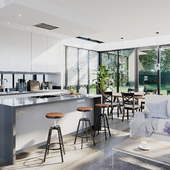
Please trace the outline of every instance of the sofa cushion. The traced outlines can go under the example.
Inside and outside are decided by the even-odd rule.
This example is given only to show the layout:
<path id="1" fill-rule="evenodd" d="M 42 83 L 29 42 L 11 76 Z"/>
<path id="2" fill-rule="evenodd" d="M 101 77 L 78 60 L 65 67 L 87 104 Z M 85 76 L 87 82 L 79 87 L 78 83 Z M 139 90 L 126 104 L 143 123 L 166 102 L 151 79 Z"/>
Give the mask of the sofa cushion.
<path id="1" fill-rule="evenodd" d="M 169 119 L 170 117 L 170 96 L 158 95 L 146 95 L 145 98 L 145 106 L 146 108 L 146 103 L 156 103 L 161 102 L 167 100 L 168 101 L 167 104 L 167 115 Z"/>
<path id="2" fill-rule="evenodd" d="M 164 119 L 168 119 L 167 114 L 167 100 L 162 102 L 156 103 L 146 103 L 147 106 L 149 110 L 149 113 L 148 118 L 157 118 Z"/>
<path id="3" fill-rule="evenodd" d="M 162 135 L 169 136 L 167 133 L 165 133 L 163 129 L 165 128 L 165 123 L 168 122 L 170 123 L 170 119 L 159 119 L 158 124 L 158 128 L 155 132 L 154 130 L 154 133 Z"/>

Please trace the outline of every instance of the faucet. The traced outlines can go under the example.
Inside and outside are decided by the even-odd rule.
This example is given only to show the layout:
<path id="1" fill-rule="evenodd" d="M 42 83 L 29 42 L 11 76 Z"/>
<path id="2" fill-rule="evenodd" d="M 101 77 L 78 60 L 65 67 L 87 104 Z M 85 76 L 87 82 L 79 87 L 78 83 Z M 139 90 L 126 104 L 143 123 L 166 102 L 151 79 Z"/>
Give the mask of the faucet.
<path id="1" fill-rule="evenodd" d="M 5 80 L 7 82 L 9 81 L 5 78 L 6 79 L 0 79 L 2 82 L 3 88 L 3 92 L 5 92 Z"/>

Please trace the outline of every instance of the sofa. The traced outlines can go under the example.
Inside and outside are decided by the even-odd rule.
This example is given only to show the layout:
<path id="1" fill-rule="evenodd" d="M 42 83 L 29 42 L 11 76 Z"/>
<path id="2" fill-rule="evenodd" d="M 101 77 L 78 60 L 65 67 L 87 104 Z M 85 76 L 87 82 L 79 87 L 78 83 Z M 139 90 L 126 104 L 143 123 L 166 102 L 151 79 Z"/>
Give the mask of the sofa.
<path id="1" fill-rule="evenodd" d="M 155 118 L 153 119 L 158 119 L 158 121 L 156 120 L 158 122 L 157 125 L 157 129 L 152 132 L 150 137 L 156 139 L 170 142 L 170 136 L 163 130 L 166 122 L 169 122 L 170 124 L 170 96 L 156 95 L 146 95 L 145 100 L 145 108 L 142 113 L 145 114 L 146 120 L 149 114 L 151 115 L 151 112 L 149 113 L 150 110 L 146 107 L 154 104 L 158 106 L 159 106 L 160 103 L 164 103 L 163 108 L 160 113 L 161 114 L 166 114 L 166 118 Z M 132 127 L 130 123 L 130 136 L 132 136 Z M 138 112 L 137 112 L 134 114 L 142 114 Z M 135 121 L 135 116 L 132 120 L 134 119 Z M 138 136 L 138 134 L 134 134 L 137 136 Z M 162 108 L 162 107 L 163 106 L 159 107 Z M 162 115 L 159 116 L 162 117 Z M 140 122 L 139 119 L 138 122 Z M 163 109 L 163 113 L 162 111 Z M 151 103 L 153 104 L 150 104 Z"/>

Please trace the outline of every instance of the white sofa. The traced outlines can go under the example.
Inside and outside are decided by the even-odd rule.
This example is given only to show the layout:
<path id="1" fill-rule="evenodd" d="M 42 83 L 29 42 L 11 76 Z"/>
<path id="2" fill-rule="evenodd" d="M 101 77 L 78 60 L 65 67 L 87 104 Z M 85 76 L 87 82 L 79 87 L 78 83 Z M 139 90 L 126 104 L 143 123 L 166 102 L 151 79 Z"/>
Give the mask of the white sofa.
<path id="1" fill-rule="evenodd" d="M 170 122 L 170 96 L 156 95 L 146 95 L 145 100 L 145 106 L 147 102 L 148 103 L 157 103 L 162 102 L 167 100 L 167 115 L 168 119 L 158 119 L 158 129 L 152 133 L 153 134 L 149 137 L 156 139 L 170 142 L 170 136 L 166 133 L 163 131 L 163 129 L 166 121 L 167 123 L 167 121 Z M 145 109 L 143 111 L 145 114 Z"/>

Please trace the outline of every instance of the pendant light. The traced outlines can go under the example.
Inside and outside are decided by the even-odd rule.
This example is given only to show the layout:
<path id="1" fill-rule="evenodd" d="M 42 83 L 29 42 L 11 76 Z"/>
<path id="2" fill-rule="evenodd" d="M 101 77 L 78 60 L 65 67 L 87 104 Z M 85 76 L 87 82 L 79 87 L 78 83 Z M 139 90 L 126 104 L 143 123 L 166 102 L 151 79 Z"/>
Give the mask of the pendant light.
<path id="1" fill-rule="evenodd" d="M 123 37 L 121 37 L 121 53 L 123 57 Z M 123 71 L 124 69 L 123 63 L 122 60 L 122 56 L 121 58 L 120 65 L 121 63 L 120 67 L 120 71 Z"/>
<path id="2" fill-rule="evenodd" d="M 156 71 L 160 70 L 160 63 L 156 63 L 155 65 L 155 69 Z M 157 30 L 156 34 L 157 40 L 157 48 L 158 46 L 158 40 L 159 32 Z"/>

